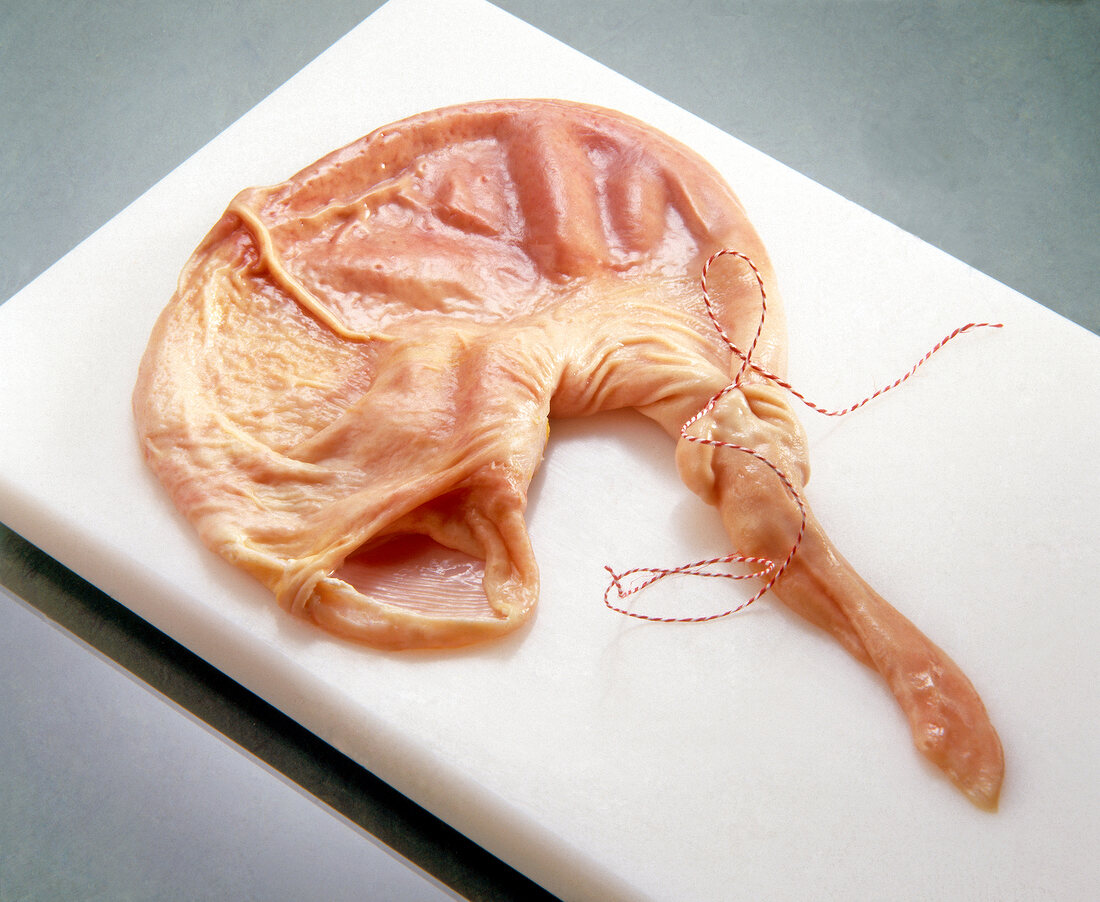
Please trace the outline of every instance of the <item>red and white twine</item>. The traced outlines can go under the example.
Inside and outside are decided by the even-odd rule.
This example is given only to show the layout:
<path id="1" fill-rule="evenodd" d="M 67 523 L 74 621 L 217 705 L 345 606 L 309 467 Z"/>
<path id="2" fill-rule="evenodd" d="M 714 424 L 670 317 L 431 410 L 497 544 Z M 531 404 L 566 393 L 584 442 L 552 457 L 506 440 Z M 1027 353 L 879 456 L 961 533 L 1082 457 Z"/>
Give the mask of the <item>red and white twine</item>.
<path id="1" fill-rule="evenodd" d="M 786 381 L 756 364 L 752 358 L 762 333 L 767 311 L 767 294 L 763 279 L 757 267 L 747 255 L 733 249 L 722 249 L 710 256 L 704 264 L 700 281 L 703 301 L 709 318 L 724 343 L 742 362 L 735 379 L 716 394 L 681 427 L 680 437 L 687 441 L 731 450 L 750 455 L 772 471 L 797 505 L 800 516 L 800 524 L 792 546 L 781 564 L 767 558 L 745 556 L 736 552 L 671 568 L 647 567 L 634 568 L 618 573 L 606 566 L 610 581 L 604 593 L 604 604 L 614 612 L 642 620 L 666 623 L 696 623 L 721 619 L 743 610 L 768 592 L 788 568 L 803 540 L 807 522 L 807 509 L 801 494 L 787 475 L 756 449 L 738 444 L 691 435 L 688 429 L 711 412 L 720 399 L 730 392 L 738 389 L 749 370 L 786 390 L 808 407 L 822 415 L 837 417 L 849 414 L 904 383 L 941 348 L 959 335 L 981 328 L 1002 328 L 1002 323 L 972 322 L 955 329 L 938 342 L 904 374 L 893 382 L 859 401 L 842 409 L 828 409 L 813 403 Z M 721 613 L 691 617 L 660 616 L 644 614 L 617 606 L 611 600 L 612 589 L 621 601 L 671 575 L 688 575 L 737 580 L 755 578 L 766 579 L 764 585 L 748 599 Z M 708 272 L 716 260 L 727 255 L 743 261 L 753 272 L 760 294 L 760 317 L 755 335 L 747 351 L 742 351 L 732 342 L 714 311 L 707 283 Z M 747 574 L 704 569 L 718 565 L 735 563 L 759 566 Z M 649 574 L 646 578 L 632 586 L 625 586 L 623 580 L 639 574 Z"/>

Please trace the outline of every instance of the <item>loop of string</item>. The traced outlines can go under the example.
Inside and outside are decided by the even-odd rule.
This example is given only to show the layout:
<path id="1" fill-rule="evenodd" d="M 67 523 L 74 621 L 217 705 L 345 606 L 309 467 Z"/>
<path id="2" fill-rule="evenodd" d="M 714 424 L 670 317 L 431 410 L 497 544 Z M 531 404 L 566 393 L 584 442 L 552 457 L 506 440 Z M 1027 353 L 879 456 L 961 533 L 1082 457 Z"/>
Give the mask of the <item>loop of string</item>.
<path id="1" fill-rule="evenodd" d="M 755 363 L 752 358 L 761 337 L 767 312 L 767 293 L 761 273 L 748 255 L 732 249 L 722 249 L 711 255 L 704 264 L 700 281 L 702 297 L 708 317 L 724 343 L 742 363 L 733 381 L 718 392 L 680 428 L 680 437 L 687 441 L 743 453 L 753 457 L 771 470 L 798 507 L 800 518 L 798 531 L 791 547 L 781 564 L 767 558 L 746 556 L 736 552 L 671 568 L 647 567 L 634 568 L 618 573 L 606 566 L 610 581 L 604 593 L 604 604 L 614 612 L 642 620 L 667 623 L 698 623 L 721 619 L 743 610 L 768 592 L 788 568 L 804 538 L 807 521 L 807 509 L 801 494 L 788 476 L 760 452 L 748 446 L 696 436 L 688 432 L 691 426 L 710 413 L 725 395 L 739 388 L 749 370 L 787 391 L 820 415 L 837 417 L 849 414 L 904 383 L 939 350 L 956 337 L 979 328 L 1002 328 L 1002 323 L 972 322 L 955 329 L 940 340 L 902 376 L 859 401 L 842 409 L 828 409 L 813 403 L 786 381 Z M 612 589 L 621 601 L 672 575 L 688 575 L 737 580 L 755 578 L 766 579 L 764 585 L 750 598 L 720 613 L 691 617 L 661 616 L 644 614 L 617 606 L 611 600 Z M 760 316 L 755 334 L 747 351 L 743 351 L 733 343 L 714 311 L 707 283 L 709 270 L 715 261 L 726 255 L 739 259 L 749 267 L 756 281 L 760 297 Z M 744 564 L 757 567 L 744 574 L 704 569 L 721 564 Z M 642 579 L 629 586 L 623 581 L 640 574 Z"/>

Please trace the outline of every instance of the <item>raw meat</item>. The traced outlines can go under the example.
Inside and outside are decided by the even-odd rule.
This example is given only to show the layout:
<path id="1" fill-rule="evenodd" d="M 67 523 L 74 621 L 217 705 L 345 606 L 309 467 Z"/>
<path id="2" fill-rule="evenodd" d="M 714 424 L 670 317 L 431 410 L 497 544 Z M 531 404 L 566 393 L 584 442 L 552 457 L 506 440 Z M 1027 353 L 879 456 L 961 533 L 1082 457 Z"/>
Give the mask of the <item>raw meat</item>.
<path id="1" fill-rule="evenodd" d="M 188 262 L 175 295 L 154 329 L 135 390 L 134 409 L 146 459 L 208 546 L 267 585 L 285 608 L 345 637 L 392 649 L 457 646 L 501 635 L 523 623 L 537 603 L 538 573 L 525 527 L 526 492 L 547 441 L 549 417 L 575 417 L 615 408 L 636 408 L 679 439 L 682 424 L 725 387 L 743 362 L 722 340 L 698 298 L 702 263 L 720 248 L 733 248 L 753 261 L 768 292 L 768 314 L 751 356 L 756 366 L 781 376 L 785 369 L 785 327 L 775 273 L 742 206 L 719 175 L 692 151 L 644 124 L 612 111 L 563 101 L 492 101 L 428 112 L 375 131 L 273 187 L 246 190 L 237 196 Z M 883 675 L 908 717 L 916 745 L 980 805 L 994 807 L 1004 771 L 1000 742 L 972 685 L 950 659 L 858 577 L 809 513 L 805 534 L 774 594 Z M 783 562 L 794 542 L 801 512 L 772 469 L 785 473 L 800 497 L 808 475 L 806 440 L 784 390 L 753 369 L 690 428 L 693 435 L 752 448 L 762 458 L 680 438 L 676 458 L 686 485 L 719 510 L 735 547 L 748 554 Z M 717 318 L 737 348 L 750 347 L 760 321 L 760 292 L 751 267 L 723 264 L 709 277 Z"/>

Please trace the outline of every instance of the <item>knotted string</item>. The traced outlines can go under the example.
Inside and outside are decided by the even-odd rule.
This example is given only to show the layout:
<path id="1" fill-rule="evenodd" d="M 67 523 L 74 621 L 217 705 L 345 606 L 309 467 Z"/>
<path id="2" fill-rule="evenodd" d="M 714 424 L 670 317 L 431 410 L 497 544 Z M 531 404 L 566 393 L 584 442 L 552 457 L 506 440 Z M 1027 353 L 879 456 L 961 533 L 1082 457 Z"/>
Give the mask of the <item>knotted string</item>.
<path id="1" fill-rule="evenodd" d="M 901 377 L 858 402 L 842 409 L 828 409 L 813 403 L 786 381 L 755 363 L 752 358 L 762 333 L 767 311 L 767 294 L 763 279 L 757 267 L 747 255 L 733 249 L 722 249 L 710 256 L 704 264 L 700 281 L 703 302 L 709 318 L 724 343 L 742 362 L 734 380 L 717 393 L 681 427 L 680 436 L 684 440 L 747 454 L 764 464 L 773 472 L 798 507 L 800 518 L 798 532 L 789 551 L 781 564 L 767 558 L 746 556 L 736 552 L 671 568 L 639 567 L 618 573 L 606 566 L 610 581 L 604 593 L 604 604 L 613 611 L 642 620 L 669 623 L 696 623 L 721 619 L 743 610 L 768 592 L 788 568 L 803 540 L 807 522 L 807 509 L 801 494 L 788 476 L 760 452 L 750 447 L 688 434 L 690 427 L 707 415 L 726 394 L 739 388 L 749 370 L 784 389 L 820 415 L 839 417 L 851 413 L 905 382 L 938 351 L 959 335 L 981 328 L 1002 328 L 1002 323 L 972 322 L 955 329 L 939 341 Z M 677 574 L 737 580 L 755 578 L 766 579 L 764 585 L 748 599 L 721 613 L 692 617 L 655 616 L 628 610 L 613 604 L 610 597 L 613 589 L 621 601 L 665 578 Z M 756 280 L 760 296 L 760 316 L 756 332 L 747 351 L 742 351 L 731 340 L 714 311 L 707 283 L 709 269 L 718 258 L 728 255 L 738 258 L 750 268 Z M 745 574 L 704 569 L 715 565 L 735 563 L 759 567 Z M 623 581 L 638 574 L 648 574 L 647 578 L 628 588 Z"/>

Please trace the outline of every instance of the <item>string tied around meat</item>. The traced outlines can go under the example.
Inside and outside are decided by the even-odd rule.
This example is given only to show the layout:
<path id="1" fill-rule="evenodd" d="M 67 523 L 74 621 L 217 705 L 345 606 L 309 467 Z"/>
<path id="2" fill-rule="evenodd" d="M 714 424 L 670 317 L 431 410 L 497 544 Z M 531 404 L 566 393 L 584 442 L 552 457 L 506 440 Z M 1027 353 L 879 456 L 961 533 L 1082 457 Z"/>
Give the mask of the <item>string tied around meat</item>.
<path id="1" fill-rule="evenodd" d="M 796 537 L 781 564 L 769 558 L 748 556 L 735 552 L 670 568 L 638 567 L 618 573 L 606 566 L 610 581 L 604 593 L 604 604 L 612 611 L 641 620 L 666 623 L 702 623 L 724 618 L 743 610 L 769 592 L 790 565 L 804 538 L 807 522 L 807 508 L 800 492 L 789 476 L 759 451 L 748 446 L 694 435 L 687 431 L 701 419 L 707 416 L 724 396 L 739 389 L 749 371 L 784 389 L 812 410 L 824 416 L 839 417 L 853 412 L 904 383 L 935 354 L 949 342 L 961 335 L 982 328 L 1003 328 L 1002 322 L 972 322 L 954 329 L 940 340 L 905 373 L 892 382 L 853 404 L 839 409 L 825 408 L 811 401 L 788 382 L 757 364 L 753 356 L 762 334 L 767 312 L 767 293 L 762 274 L 748 255 L 725 247 L 711 255 L 704 263 L 700 281 L 701 295 L 709 319 L 724 343 L 741 364 L 733 380 L 716 394 L 681 426 L 680 436 L 683 440 L 749 455 L 770 469 L 797 506 L 800 519 Z M 672 575 L 685 575 L 734 580 L 763 579 L 764 583 L 751 597 L 722 612 L 692 617 L 661 616 L 632 611 L 614 604 L 611 597 L 613 590 L 620 601 Z M 707 283 L 707 277 L 712 265 L 723 256 L 733 256 L 748 266 L 756 281 L 760 297 L 760 316 L 755 334 L 747 350 L 743 351 L 734 344 L 715 313 Z M 716 565 L 748 564 L 750 570 L 744 573 L 710 569 Z M 640 580 L 628 586 L 628 578 L 641 576 Z"/>

